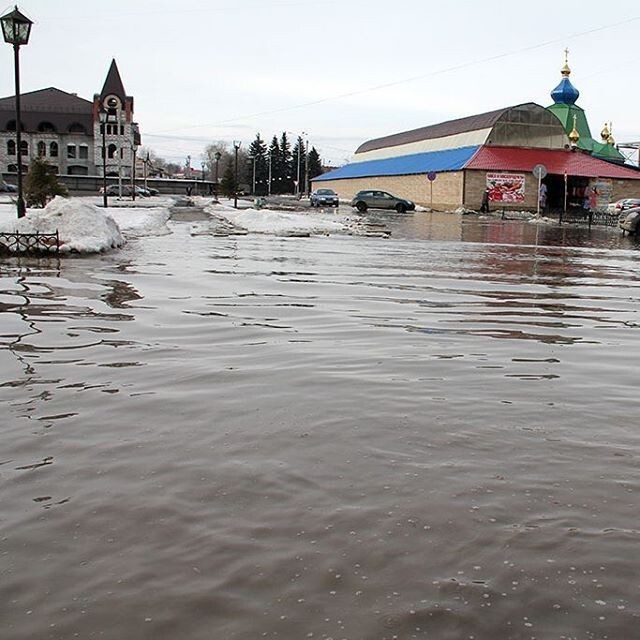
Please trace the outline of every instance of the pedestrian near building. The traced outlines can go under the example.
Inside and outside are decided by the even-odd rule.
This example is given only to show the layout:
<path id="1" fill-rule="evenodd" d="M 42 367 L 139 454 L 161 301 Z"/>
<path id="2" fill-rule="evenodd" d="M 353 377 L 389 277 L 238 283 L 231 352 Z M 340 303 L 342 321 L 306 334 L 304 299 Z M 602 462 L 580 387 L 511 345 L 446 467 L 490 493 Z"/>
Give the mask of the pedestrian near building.
<path id="1" fill-rule="evenodd" d="M 539 201 L 540 209 L 542 212 L 546 211 L 547 201 L 547 186 L 543 181 L 540 185 L 539 194 Z"/>
<path id="2" fill-rule="evenodd" d="M 483 192 L 481 205 L 480 212 L 484 213 L 488 213 L 490 212 L 489 205 L 489 196 L 490 192 L 489 188 L 486 188 L 484 192 Z"/>
<path id="3" fill-rule="evenodd" d="M 596 187 L 594 186 L 591 190 L 589 194 L 588 200 L 589 204 L 589 211 L 593 213 L 597 207 L 597 202 L 598 192 Z"/>

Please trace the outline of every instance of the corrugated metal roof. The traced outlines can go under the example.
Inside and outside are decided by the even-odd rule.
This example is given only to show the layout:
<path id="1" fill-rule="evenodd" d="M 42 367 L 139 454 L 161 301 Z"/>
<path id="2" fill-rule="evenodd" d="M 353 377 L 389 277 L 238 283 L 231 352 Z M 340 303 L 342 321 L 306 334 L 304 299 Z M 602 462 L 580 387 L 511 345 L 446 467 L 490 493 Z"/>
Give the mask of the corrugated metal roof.
<path id="1" fill-rule="evenodd" d="M 535 164 L 543 164 L 550 174 L 579 176 L 597 178 L 633 179 L 640 180 L 640 171 L 631 167 L 623 166 L 595 158 L 583 152 L 566 150 L 553 150 L 507 147 L 499 147 L 483 146 L 473 158 L 466 164 L 465 169 L 497 170 L 504 171 L 522 171 L 531 172 Z"/>
<path id="2" fill-rule="evenodd" d="M 411 175 L 431 172 L 453 171 L 462 169 L 480 146 L 469 146 L 453 149 L 422 153 L 370 161 L 352 163 L 312 179 L 317 181 L 378 176 Z"/>
<path id="3" fill-rule="evenodd" d="M 358 147 L 356 154 L 368 151 L 430 139 L 444 137 L 466 132 L 491 128 L 504 113 L 514 107 L 510 106 L 505 108 L 440 123 L 367 141 Z"/>

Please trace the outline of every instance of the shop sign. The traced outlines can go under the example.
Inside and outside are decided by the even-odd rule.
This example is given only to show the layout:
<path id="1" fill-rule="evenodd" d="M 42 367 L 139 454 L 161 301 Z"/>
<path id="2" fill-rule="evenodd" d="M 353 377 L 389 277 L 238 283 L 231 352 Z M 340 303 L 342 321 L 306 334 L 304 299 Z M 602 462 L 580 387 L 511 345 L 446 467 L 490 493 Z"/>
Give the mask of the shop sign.
<path id="1" fill-rule="evenodd" d="M 489 190 L 489 199 L 494 202 L 513 203 L 522 203 L 525 199 L 525 174 L 495 173 L 486 173 L 486 185 Z"/>

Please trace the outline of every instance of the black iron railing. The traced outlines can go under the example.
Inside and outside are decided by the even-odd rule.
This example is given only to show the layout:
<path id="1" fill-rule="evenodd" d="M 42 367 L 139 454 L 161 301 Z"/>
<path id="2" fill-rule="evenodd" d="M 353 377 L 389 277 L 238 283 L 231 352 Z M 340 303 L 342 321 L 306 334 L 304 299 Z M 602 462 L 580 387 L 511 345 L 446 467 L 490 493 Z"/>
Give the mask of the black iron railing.
<path id="1" fill-rule="evenodd" d="M 38 233 L 0 233 L 0 252 L 13 254 L 18 253 L 45 254 L 50 253 L 59 254 L 60 248 L 60 242 L 58 230 L 54 233 L 50 234 Z"/>

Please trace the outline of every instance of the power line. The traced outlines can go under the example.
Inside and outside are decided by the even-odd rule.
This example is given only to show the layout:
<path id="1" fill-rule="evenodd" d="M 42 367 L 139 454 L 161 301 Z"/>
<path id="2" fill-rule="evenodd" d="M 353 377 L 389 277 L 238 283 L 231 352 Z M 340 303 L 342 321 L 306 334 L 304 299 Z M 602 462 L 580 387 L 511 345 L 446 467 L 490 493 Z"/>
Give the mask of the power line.
<path id="1" fill-rule="evenodd" d="M 217 126 L 254 118 L 303 108 L 372 92 L 455 71 L 483 64 L 545 47 L 588 35 L 628 24 L 640 20 L 640 15 L 623 20 L 551 40 L 483 58 L 454 65 L 415 76 L 362 89 L 335 95 L 295 105 L 259 112 L 206 124 L 190 125 L 161 131 L 160 133 Z"/>

